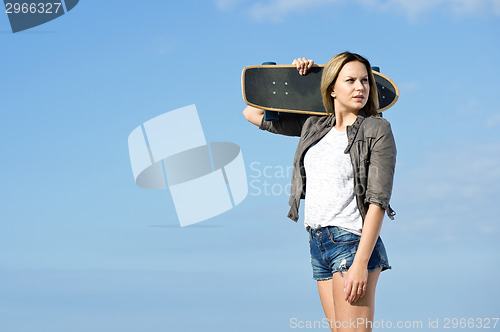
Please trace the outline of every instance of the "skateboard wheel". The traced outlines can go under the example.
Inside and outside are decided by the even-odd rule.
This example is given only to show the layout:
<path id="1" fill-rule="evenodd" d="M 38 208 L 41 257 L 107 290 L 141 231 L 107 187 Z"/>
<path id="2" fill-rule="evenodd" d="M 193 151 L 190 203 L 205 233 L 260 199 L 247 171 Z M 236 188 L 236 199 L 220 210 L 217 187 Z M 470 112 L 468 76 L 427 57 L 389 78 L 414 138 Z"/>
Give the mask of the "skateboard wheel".
<path id="1" fill-rule="evenodd" d="M 371 67 L 372 71 L 375 71 L 380 73 L 380 67 L 376 66 L 373 66 Z"/>
<path id="2" fill-rule="evenodd" d="M 262 65 L 276 65 L 276 62 L 263 62 Z"/>
<path id="3" fill-rule="evenodd" d="M 277 121 L 279 118 L 279 113 L 275 111 L 264 110 L 264 120 L 269 121 Z"/>

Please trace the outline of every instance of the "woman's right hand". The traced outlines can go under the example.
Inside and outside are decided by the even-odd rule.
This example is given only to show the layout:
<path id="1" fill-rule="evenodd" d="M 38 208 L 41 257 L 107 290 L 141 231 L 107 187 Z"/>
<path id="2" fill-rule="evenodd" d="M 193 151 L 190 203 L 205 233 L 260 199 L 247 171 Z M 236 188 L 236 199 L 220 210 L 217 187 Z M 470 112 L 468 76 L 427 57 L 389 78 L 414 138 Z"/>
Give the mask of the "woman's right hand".
<path id="1" fill-rule="evenodd" d="M 294 60 L 293 59 L 292 65 L 296 65 L 298 71 L 300 75 L 305 75 L 309 69 L 313 66 L 314 62 L 313 60 L 304 58 L 298 58 Z"/>

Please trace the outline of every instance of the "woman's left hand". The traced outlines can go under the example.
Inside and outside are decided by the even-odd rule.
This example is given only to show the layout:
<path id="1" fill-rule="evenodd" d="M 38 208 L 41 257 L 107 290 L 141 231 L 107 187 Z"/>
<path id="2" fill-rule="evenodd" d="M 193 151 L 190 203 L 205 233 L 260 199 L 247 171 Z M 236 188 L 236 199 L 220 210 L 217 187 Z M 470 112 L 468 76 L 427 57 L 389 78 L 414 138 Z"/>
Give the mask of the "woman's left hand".
<path id="1" fill-rule="evenodd" d="M 346 274 L 344 281 L 344 286 L 345 300 L 352 304 L 359 300 L 359 299 L 363 297 L 366 291 L 368 275 L 368 271 L 366 267 L 353 263 Z"/>

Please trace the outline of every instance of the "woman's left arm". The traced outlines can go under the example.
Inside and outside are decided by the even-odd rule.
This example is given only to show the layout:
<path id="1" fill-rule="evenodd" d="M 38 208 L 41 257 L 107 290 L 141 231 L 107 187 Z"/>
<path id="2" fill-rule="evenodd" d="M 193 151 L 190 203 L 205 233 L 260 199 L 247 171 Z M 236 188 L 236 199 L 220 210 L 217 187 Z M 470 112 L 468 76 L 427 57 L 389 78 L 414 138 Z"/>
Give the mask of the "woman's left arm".
<path id="1" fill-rule="evenodd" d="M 385 119 L 379 118 L 373 120 L 378 121 L 378 129 L 375 141 L 371 147 L 371 156 L 369 162 L 365 204 L 368 204 L 368 210 L 363 223 L 362 234 L 353 263 L 349 269 L 344 282 L 345 299 L 351 303 L 355 302 L 360 298 L 364 296 L 367 286 L 368 272 L 367 265 L 380 233 L 385 212 L 392 211 L 389 204 L 392 191 L 394 173 L 396 161 L 396 147 L 390 124 Z M 393 218 L 392 212 L 388 217 Z"/>
<path id="2" fill-rule="evenodd" d="M 385 210 L 374 204 L 370 204 L 367 212 L 363 226 L 362 234 L 354 260 L 344 280 L 344 284 L 345 300 L 350 303 L 354 303 L 359 299 L 364 296 L 367 287 L 368 271 L 367 266 L 372 253 L 380 233 L 385 212 Z"/>

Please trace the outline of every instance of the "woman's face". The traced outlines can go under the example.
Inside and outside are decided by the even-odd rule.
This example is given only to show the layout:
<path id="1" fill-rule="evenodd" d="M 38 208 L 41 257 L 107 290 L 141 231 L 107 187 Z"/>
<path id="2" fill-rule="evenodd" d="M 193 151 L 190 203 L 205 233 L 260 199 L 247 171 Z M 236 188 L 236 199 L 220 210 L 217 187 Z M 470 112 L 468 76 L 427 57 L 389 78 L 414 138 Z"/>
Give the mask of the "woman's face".
<path id="1" fill-rule="evenodd" d="M 345 64 L 341 70 L 334 85 L 331 95 L 333 97 L 335 110 L 343 112 L 350 111 L 356 112 L 362 109 L 366 105 L 370 90 L 368 75 L 367 69 L 364 64 L 358 61 L 353 61 Z"/>

